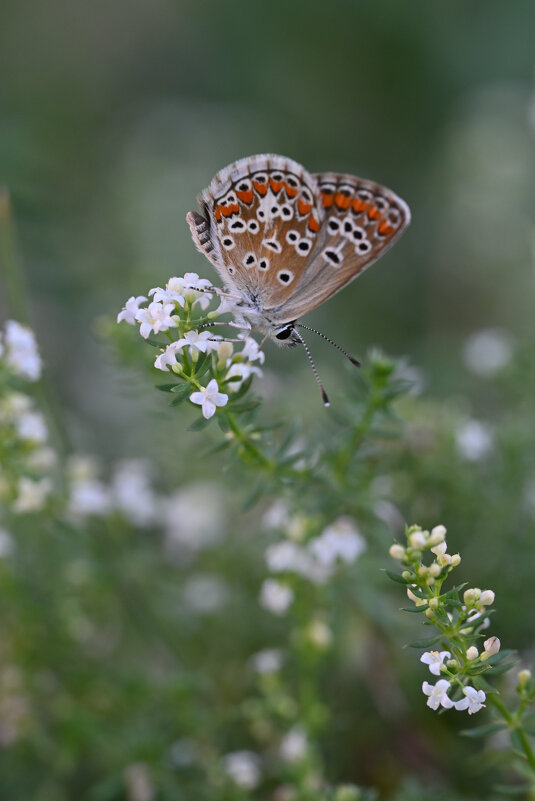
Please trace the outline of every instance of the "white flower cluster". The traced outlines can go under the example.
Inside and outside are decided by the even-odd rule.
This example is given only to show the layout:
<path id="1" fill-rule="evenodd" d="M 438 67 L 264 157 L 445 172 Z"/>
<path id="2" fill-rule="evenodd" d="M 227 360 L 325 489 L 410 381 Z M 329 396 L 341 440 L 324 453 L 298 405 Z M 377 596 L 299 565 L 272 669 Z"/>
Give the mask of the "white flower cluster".
<path id="1" fill-rule="evenodd" d="M 41 377 L 42 362 L 38 350 L 34 333 L 31 329 L 14 320 L 8 320 L 5 324 L 4 333 L 0 332 L 0 360 L 16 375 L 30 381 L 36 381 Z"/>
<path id="2" fill-rule="evenodd" d="M 496 637 L 490 637 L 484 643 L 484 651 L 480 654 L 475 646 L 468 647 L 464 656 L 464 660 L 452 659 L 450 651 L 427 651 L 421 656 L 420 661 L 428 666 L 430 672 L 435 676 L 443 676 L 434 685 L 424 680 L 421 691 L 428 697 L 427 704 L 431 709 L 436 710 L 440 707 L 462 711 L 467 710 L 469 714 L 474 714 L 485 706 L 486 694 L 463 681 L 460 675 L 467 663 L 484 662 L 500 651 L 500 640 Z M 449 571 L 461 562 L 460 554 L 449 555 L 447 551 L 446 528 L 440 524 L 430 531 L 425 531 L 416 526 L 407 531 L 407 548 L 398 543 L 390 547 L 390 555 L 401 562 L 411 566 L 429 587 L 433 587 L 437 580 L 444 577 L 443 571 Z M 472 623 L 483 615 L 487 606 L 492 605 L 495 599 L 494 591 L 472 588 L 465 591 L 463 595 L 464 604 L 462 608 L 467 626 L 459 630 L 459 635 L 471 635 L 473 631 Z M 407 587 L 407 596 L 417 606 L 427 606 L 426 615 L 432 614 L 438 608 L 440 601 L 438 595 L 428 598 L 415 594 L 416 584 Z M 434 554 L 435 559 L 429 566 L 421 563 L 421 553 L 425 549 Z M 453 685 L 461 689 L 463 696 L 460 700 L 453 701 L 448 694 Z M 486 628 L 488 624 L 484 621 L 480 628 Z M 411 571 L 403 574 L 408 580 Z"/>
<path id="3" fill-rule="evenodd" d="M 272 574 L 295 574 L 317 585 L 327 583 L 339 564 L 352 564 L 360 555 L 366 547 L 365 541 L 351 518 L 341 517 L 325 528 L 321 534 L 302 544 L 289 539 L 283 540 L 268 547 L 265 556 L 268 569 Z M 277 579 L 269 578 L 263 582 L 260 595 L 260 604 L 276 615 L 284 615 L 294 599 L 294 591 Z M 302 527 L 295 524 L 289 528 L 288 534 L 295 533 L 303 537 Z"/>
<path id="4" fill-rule="evenodd" d="M 23 393 L 11 391 L 0 398 L 0 437 L 2 441 L 9 444 L 9 457 L 17 467 L 15 472 L 18 477 L 14 483 L 11 470 L 0 473 L 0 497 L 14 513 L 19 514 L 37 512 L 43 507 L 53 488 L 53 481 L 47 476 L 43 477 L 43 473 L 53 468 L 57 460 L 56 453 L 47 445 L 48 429 L 43 415 L 37 410 L 31 397 Z"/>
<path id="5" fill-rule="evenodd" d="M 175 328 L 179 328 L 179 336 L 168 344 L 155 359 L 154 366 L 164 372 L 171 371 L 180 376 L 182 370 L 181 357 L 187 356 L 193 364 L 197 362 L 201 354 L 214 354 L 217 358 L 217 378 L 211 378 L 206 387 L 199 386 L 189 397 L 191 402 L 200 406 L 204 417 L 209 420 L 215 413 L 217 407 L 225 406 L 230 398 L 228 392 L 220 392 L 220 386 L 224 385 L 230 392 L 237 391 L 245 381 L 254 374 L 261 375 L 261 370 L 254 362 L 264 363 L 264 355 L 254 339 L 242 333 L 238 339 L 242 344 L 241 350 L 236 352 L 232 343 L 207 330 L 185 330 L 181 317 L 182 310 L 191 311 L 196 305 L 204 311 L 209 304 L 213 294 L 210 282 L 194 273 L 187 273 L 182 277 L 171 277 L 164 288 L 157 287 L 150 290 L 148 294 L 153 300 L 146 306 L 141 305 L 149 300 L 144 296 L 130 297 L 118 316 L 117 322 L 124 321 L 132 325 L 139 323 L 141 336 L 147 339 L 151 333 L 167 332 Z M 224 299 L 217 312 L 213 312 L 211 316 L 217 316 L 228 310 Z"/>

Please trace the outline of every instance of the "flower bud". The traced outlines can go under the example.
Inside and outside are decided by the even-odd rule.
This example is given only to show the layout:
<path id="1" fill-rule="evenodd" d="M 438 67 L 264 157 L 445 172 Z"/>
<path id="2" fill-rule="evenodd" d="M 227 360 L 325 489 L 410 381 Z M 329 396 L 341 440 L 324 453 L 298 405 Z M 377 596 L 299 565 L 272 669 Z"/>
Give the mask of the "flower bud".
<path id="1" fill-rule="evenodd" d="M 308 625 L 307 633 L 309 642 L 320 650 L 326 650 L 332 642 L 333 635 L 329 627 L 321 620 L 315 619 Z"/>
<path id="2" fill-rule="evenodd" d="M 429 571 L 430 575 L 436 578 L 440 575 L 442 569 L 440 565 L 436 562 L 433 562 L 429 567 Z"/>
<path id="3" fill-rule="evenodd" d="M 416 531 L 409 535 L 409 546 L 417 550 L 420 550 L 426 546 L 426 532 L 420 531 Z"/>
<path id="4" fill-rule="evenodd" d="M 232 356 L 233 350 L 233 344 L 226 341 L 224 341 L 219 344 L 217 348 L 218 358 L 218 367 L 223 367 L 226 363 L 228 359 Z"/>
<path id="5" fill-rule="evenodd" d="M 420 577 L 424 578 L 429 575 L 429 570 L 427 566 L 422 564 L 423 565 L 420 565 L 417 572 Z"/>
<path id="6" fill-rule="evenodd" d="M 434 546 L 444 541 L 447 532 L 446 528 L 442 525 L 438 525 L 433 528 L 430 535 L 430 541 Z"/>
<path id="7" fill-rule="evenodd" d="M 467 659 L 471 661 L 472 660 L 476 659 L 479 655 L 478 649 L 474 646 L 472 646 L 467 649 L 466 654 Z"/>
<path id="8" fill-rule="evenodd" d="M 436 556 L 446 554 L 447 549 L 447 545 L 445 541 L 440 541 L 431 548 L 432 554 L 433 552 Z"/>
<path id="9" fill-rule="evenodd" d="M 414 577 L 412 572 L 408 570 L 406 570 L 402 572 L 402 578 L 406 579 L 404 580 L 409 580 Z"/>
<path id="10" fill-rule="evenodd" d="M 432 608 L 428 608 L 424 613 L 426 617 L 432 620 L 433 620 L 435 616 L 434 611 Z"/>
<path id="11" fill-rule="evenodd" d="M 532 679 L 532 675 L 531 671 L 527 669 L 522 669 L 524 670 L 519 671 L 517 675 L 518 683 L 518 689 L 521 690 L 526 688 L 530 684 Z"/>
<path id="12" fill-rule="evenodd" d="M 453 568 L 454 567 L 458 566 L 461 562 L 461 557 L 459 553 L 457 553 L 452 555 L 451 556 L 450 560 L 450 564 Z"/>
<path id="13" fill-rule="evenodd" d="M 437 609 L 439 606 L 439 599 L 435 597 L 432 598 L 428 600 L 428 607 L 431 609 Z"/>
<path id="14" fill-rule="evenodd" d="M 399 544 L 394 544 L 389 548 L 389 553 L 391 557 L 399 561 L 404 560 L 406 552 L 404 547 Z"/>
<path id="15" fill-rule="evenodd" d="M 478 588 L 472 588 L 465 591 L 463 595 L 463 599 L 466 607 L 471 607 L 476 605 L 480 598 L 481 594 L 481 590 Z"/>
<path id="16" fill-rule="evenodd" d="M 445 567 L 450 565 L 452 558 L 449 554 L 445 553 L 443 554 L 439 554 L 437 557 L 437 562 L 441 567 Z"/>
<path id="17" fill-rule="evenodd" d="M 491 590 L 484 590 L 480 595 L 479 599 L 480 604 L 484 606 L 493 605 L 495 598 L 495 593 Z"/>
<path id="18" fill-rule="evenodd" d="M 486 653 L 490 656 L 497 654 L 500 650 L 501 645 L 499 637 L 493 636 L 484 641 L 484 649 Z"/>

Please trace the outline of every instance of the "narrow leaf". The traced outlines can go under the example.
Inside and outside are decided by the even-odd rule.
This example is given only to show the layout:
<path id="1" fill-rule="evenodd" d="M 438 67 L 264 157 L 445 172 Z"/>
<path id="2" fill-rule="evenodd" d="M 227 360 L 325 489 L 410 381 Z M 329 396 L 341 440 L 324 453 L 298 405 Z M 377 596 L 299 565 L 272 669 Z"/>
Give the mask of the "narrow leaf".
<path id="1" fill-rule="evenodd" d="M 474 738 L 483 737 L 496 732 L 506 729 L 507 725 L 502 722 L 497 722 L 469 729 L 463 730 L 459 733 L 465 737 Z"/>

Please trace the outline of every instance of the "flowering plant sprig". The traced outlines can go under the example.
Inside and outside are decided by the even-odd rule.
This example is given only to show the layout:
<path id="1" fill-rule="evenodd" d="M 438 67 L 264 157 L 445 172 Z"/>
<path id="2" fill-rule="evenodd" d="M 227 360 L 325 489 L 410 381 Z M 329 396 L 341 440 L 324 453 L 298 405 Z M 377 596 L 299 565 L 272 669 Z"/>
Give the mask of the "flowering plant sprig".
<path id="1" fill-rule="evenodd" d="M 493 709 L 493 721 L 463 733 L 471 737 L 486 736 L 508 728 L 518 769 L 530 781 L 526 788 L 533 791 L 535 784 L 535 756 L 530 736 L 533 728 L 535 687 L 529 670 L 521 670 L 517 677 L 517 701 L 509 709 L 494 685 L 488 681 L 513 668 L 515 661 L 507 661 L 513 651 L 502 650 L 499 638 L 488 633 L 495 594 L 491 589 L 483 590 L 463 584 L 445 590 L 444 585 L 450 574 L 461 562 L 461 555 L 447 553 L 446 528 L 439 524 L 429 532 L 415 525 L 406 528 L 406 544 L 394 543 L 389 552 L 403 567 L 401 574 L 386 571 L 391 579 L 406 586 L 407 595 L 414 605 L 404 611 L 422 613 L 425 617 L 424 624 L 439 630 L 429 638 L 411 643 L 413 648 L 426 649 L 419 659 L 438 680 L 433 684 L 424 680 L 422 689 L 431 710 L 453 709 L 474 714 L 489 704 Z"/>
<path id="2" fill-rule="evenodd" d="M 216 322 L 217 318 L 229 311 L 224 297 L 217 309 L 207 311 L 215 292 L 209 281 L 201 278 L 195 273 L 187 273 L 183 276 L 170 278 L 164 288 L 156 287 L 148 291 L 150 302 L 146 296 L 131 297 L 119 313 L 116 321 L 138 326 L 141 336 L 160 351 L 154 362 L 155 368 L 167 373 L 171 372 L 176 382 L 157 386 L 160 390 L 174 394 L 170 405 L 176 406 L 187 400 L 201 407 L 202 416 L 192 425 L 194 429 L 203 428 L 216 414 L 217 410 L 227 406 L 227 412 L 249 411 L 257 405 L 256 401 L 243 402 L 243 398 L 250 386 L 254 375 L 261 375 L 260 365 L 265 360 L 257 342 L 235 323 Z M 206 329 L 216 324 L 239 328 L 238 337 L 225 338 Z M 151 334 L 164 334 L 167 340 L 149 338 Z"/>

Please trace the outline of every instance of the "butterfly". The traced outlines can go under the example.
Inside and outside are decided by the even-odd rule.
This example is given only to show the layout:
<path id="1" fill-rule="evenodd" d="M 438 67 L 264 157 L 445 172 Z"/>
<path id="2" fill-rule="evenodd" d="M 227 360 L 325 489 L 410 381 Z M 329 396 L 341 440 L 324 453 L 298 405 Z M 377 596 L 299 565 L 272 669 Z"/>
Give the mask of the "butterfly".
<path id="1" fill-rule="evenodd" d="M 221 277 L 230 298 L 230 307 L 238 323 L 282 344 L 304 346 L 327 404 L 326 396 L 307 346 L 298 328 L 309 328 L 298 321 L 301 316 L 315 309 L 351 282 L 393 245 L 410 222 L 410 210 L 406 203 L 389 189 L 374 182 L 346 174 L 330 173 L 310 174 L 298 163 L 281 155 L 261 154 L 240 159 L 217 173 L 208 187 L 197 197 L 200 213 L 191 210 L 186 217 L 196 247 L 213 265 Z M 354 364 L 359 363 L 342 350 Z"/>

